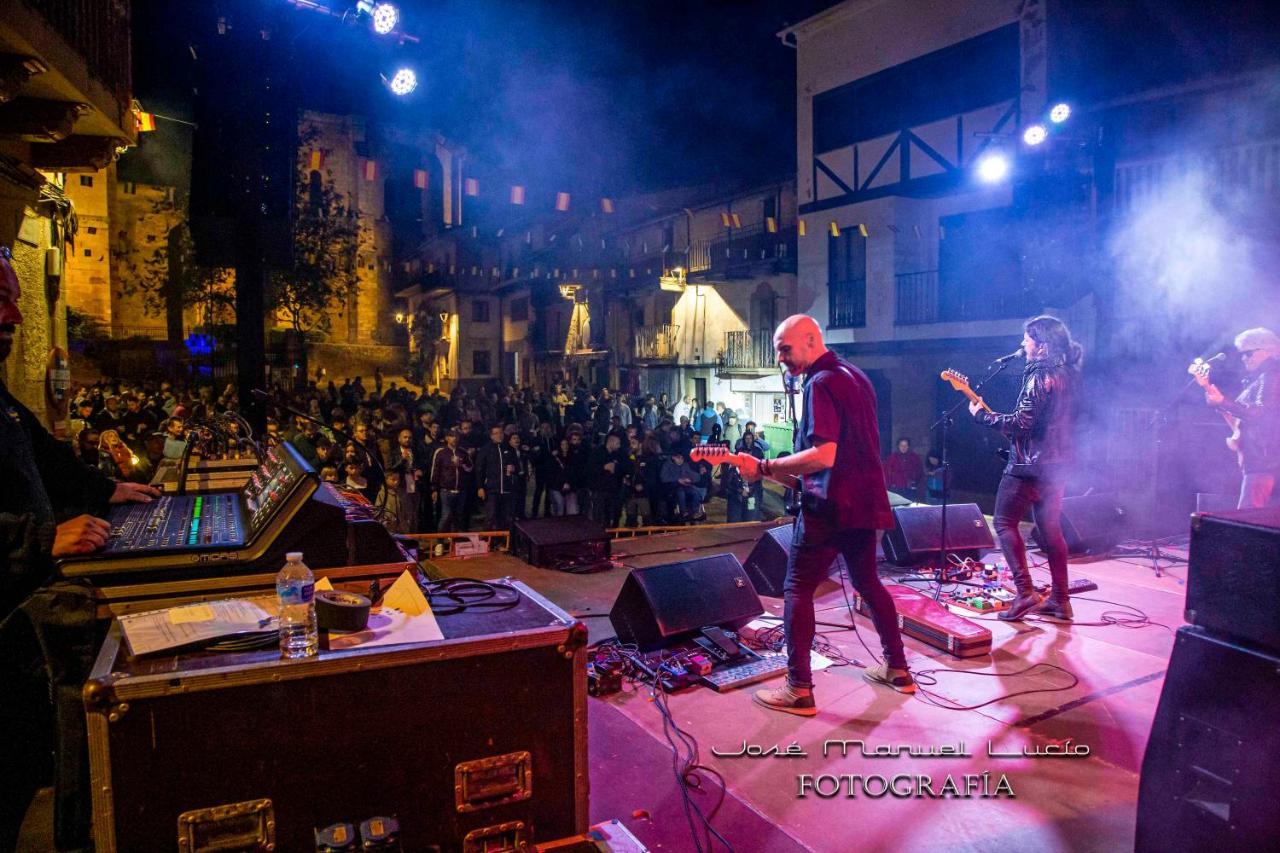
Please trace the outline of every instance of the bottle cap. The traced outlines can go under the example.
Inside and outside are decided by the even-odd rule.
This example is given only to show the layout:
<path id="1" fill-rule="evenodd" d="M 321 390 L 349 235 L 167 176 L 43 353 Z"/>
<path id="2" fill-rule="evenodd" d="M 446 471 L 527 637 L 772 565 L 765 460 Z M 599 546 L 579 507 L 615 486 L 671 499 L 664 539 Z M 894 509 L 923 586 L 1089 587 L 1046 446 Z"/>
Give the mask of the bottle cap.
<path id="1" fill-rule="evenodd" d="M 303 558 L 303 552 L 286 552 L 286 561 L 301 561 Z"/>

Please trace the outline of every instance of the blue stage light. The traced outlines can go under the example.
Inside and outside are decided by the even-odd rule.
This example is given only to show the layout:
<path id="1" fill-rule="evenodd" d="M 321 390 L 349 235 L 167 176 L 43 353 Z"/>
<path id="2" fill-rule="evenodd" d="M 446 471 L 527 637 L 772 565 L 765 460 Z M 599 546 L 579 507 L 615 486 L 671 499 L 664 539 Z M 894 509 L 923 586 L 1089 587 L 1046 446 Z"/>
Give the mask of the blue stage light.
<path id="1" fill-rule="evenodd" d="M 1047 136 L 1047 130 L 1042 124 L 1034 124 L 1029 126 L 1024 130 L 1023 137 L 1023 141 L 1029 146 L 1038 146 L 1046 140 Z"/>
<path id="2" fill-rule="evenodd" d="M 405 96 L 411 93 L 416 89 L 418 81 L 415 73 L 412 69 L 406 68 L 400 68 L 388 82 L 388 86 L 394 95 L 401 96 Z"/>
<path id="3" fill-rule="evenodd" d="M 1056 104 L 1050 111 L 1050 119 L 1054 124 L 1059 124 L 1067 120 L 1071 114 L 1071 110 L 1070 105 L 1064 102 Z"/>
<path id="4" fill-rule="evenodd" d="M 998 183 L 1006 178 L 1010 170 L 1010 164 L 1007 157 L 999 153 L 990 153 L 983 156 L 977 164 L 977 172 L 979 179 L 986 183 Z"/>
<path id="5" fill-rule="evenodd" d="M 399 10 L 393 4 L 383 2 L 374 6 L 371 13 L 373 30 L 378 34 L 383 35 L 391 33 L 396 27 L 399 21 Z"/>

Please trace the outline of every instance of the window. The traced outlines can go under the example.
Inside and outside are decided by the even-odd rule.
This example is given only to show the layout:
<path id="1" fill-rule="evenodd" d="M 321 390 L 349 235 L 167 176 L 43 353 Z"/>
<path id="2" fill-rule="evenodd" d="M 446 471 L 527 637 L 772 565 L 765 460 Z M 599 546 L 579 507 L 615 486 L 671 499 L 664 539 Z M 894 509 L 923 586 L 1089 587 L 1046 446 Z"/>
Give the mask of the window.
<path id="1" fill-rule="evenodd" d="M 478 299 L 472 301 L 472 321 L 478 323 L 488 323 L 490 320 L 490 306 L 488 301 Z M 489 372 L 486 369 L 485 373 Z"/>
<path id="2" fill-rule="evenodd" d="M 856 229 L 848 229 L 838 237 L 828 237 L 828 273 L 829 307 L 828 328 L 864 327 L 866 320 L 866 241 Z"/>
<path id="3" fill-rule="evenodd" d="M 671 251 L 674 247 L 674 225 L 671 223 L 664 223 L 662 227 L 662 236 L 663 252 Z"/>
<path id="4" fill-rule="evenodd" d="M 511 300 L 509 307 L 510 320 L 514 322 L 528 321 L 529 298 L 525 297 L 520 297 Z"/>
<path id="5" fill-rule="evenodd" d="M 146 242 L 151 243 L 155 242 L 156 235 L 152 234 L 146 234 Z"/>
<path id="6" fill-rule="evenodd" d="M 1019 51 L 1019 26 L 1014 23 L 818 94 L 813 97 L 813 152 L 820 154 L 904 129 L 960 114 L 1016 97 L 1020 88 Z"/>
<path id="7" fill-rule="evenodd" d="M 485 376 L 491 374 L 491 363 L 490 352 L 487 350 L 474 350 L 472 356 L 472 372 L 473 376 Z"/>
<path id="8" fill-rule="evenodd" d="M 87 248 L 85 248 L 82 253 L 84 257 L 91 257 L 92 255 L 91 249 Z"/>
<path id="9" fill-rule="evenodd" d="M 777 217 L 777 197 L 769 197 L 763 200 L 762 207 L 762 217 L 766 220 L 771 217 Z"/>
<path id="10" fill-rule="evenodd" d="M 93 226 L 88 226 L 86 229 L 88 235 L 93 235 L 97 233 L 97 228 Z"/>
<path id="11" fill-rule="evenodd" d="M 92 187 L 94 184 L 93 176 L 89 175 L 81 175 L 79 178 L 79 184 L 83 187 Z"/>

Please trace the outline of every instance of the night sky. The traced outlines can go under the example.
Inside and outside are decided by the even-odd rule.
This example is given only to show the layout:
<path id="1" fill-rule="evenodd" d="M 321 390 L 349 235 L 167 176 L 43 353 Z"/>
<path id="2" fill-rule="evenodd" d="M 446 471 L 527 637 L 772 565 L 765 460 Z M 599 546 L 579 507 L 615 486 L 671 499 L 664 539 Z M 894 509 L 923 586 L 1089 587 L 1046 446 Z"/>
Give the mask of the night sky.
<path id="1" fill-rule="evenodd" d="M 249 3 L 277 17 L 273 41 L 291 69 L 301 105 L 337 112 L 355 112 L 409 127 L 436 128 L 468 148 L 471 173 L 532 185 L 556 185 L 575 192 L 610 195 L 693 184 L 763 181 L 791 173 L 795 167 L 795 54 L 777 39 L 776 31 L 832 4 L 829 0 L 652 0 L 535 0 L 404 0 L 402 28 L 421 40 L 401 46 L 328 16 L 292 6 L 284 0 L 134 0 L 135 93 L 147 109 L 166 115 L 191 117 L 191 51 L 214 39 L 212 7 Z M 180 146 L 164 142 L 165 122 L 159 133 L 146 141 L 131 165 L 164 179 L 178 166 Z M 422 83 L 407 101 L 390 96 L 377 77 L 403 63 L 415 67 Z M 170 142 L 181 141 L 182 131 L 170 123 Z"/>

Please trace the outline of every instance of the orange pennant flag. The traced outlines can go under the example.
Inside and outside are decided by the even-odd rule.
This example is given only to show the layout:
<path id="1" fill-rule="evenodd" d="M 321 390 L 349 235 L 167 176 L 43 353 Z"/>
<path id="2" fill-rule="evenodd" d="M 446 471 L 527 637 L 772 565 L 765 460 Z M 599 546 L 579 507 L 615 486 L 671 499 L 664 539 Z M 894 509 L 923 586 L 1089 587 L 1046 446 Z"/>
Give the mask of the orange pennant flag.
<path id="1" fill-rule="evenodd" d="M 525 190 L 524 186 L 518 185 L 513 185 L 510 189 L 510 203 L 514 205 L 523 205 L 525 202 Z"/>
<path id="2" fill-rule="evenodd" d="M 557 211 L 564 212 L 569 211 L 570 201 L 570 194 L 566 192 L 558 192 L 556 198 L 556 203 L 555 207 Z"/>
<path id="3" fill-rule="evenodd" d="M 423 169 L 414 169 L 414 187 L 420 190 L 425 190 L 428 186 L 428 172 Z"/>

